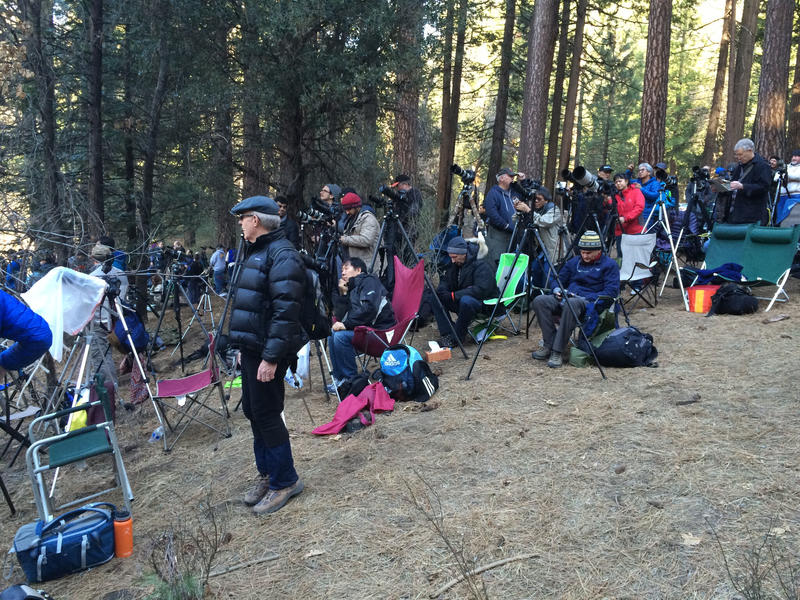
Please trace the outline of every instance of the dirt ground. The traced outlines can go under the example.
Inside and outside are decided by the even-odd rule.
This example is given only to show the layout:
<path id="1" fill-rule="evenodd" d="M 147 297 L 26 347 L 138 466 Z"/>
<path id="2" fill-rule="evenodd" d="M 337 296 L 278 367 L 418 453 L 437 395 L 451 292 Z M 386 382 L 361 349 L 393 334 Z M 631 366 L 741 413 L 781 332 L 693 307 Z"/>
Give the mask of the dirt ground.
<path id="1" fill-rule="evenodd" d="M 156 423 L 152 407 L 146 404 L 133 413 L 121 411 L 117 428 L 134 492 L 134 555 L 42 586 L 56 599 L 143 598 L 152 592 L 152 542 L 168 530 L 178 538 L 200 524 L 208 534 L 212 527 L 201 505 L 212 504 L 221 531 L 212 570 L 240 567 L 209 579 L 207 598 L 427 598 L 459 574 L 457 555 L 469 569 L 511 559 L 484 572 L 477 582 L 490 598 L 739 598 L 724 563 L 738 584 L 756 574 L 772 597 L 785 598 L 778 582 L 800 571 L 800 417 L 796 376 L 800 335 L 800 280 L 789 282 L 790 302 L 753 315 L 705 317 L 683 311 L 678 292 L 667 288 L 657 308 L 633 311 L 632 324 L 653 335 L 659 352 L 658 368 L 607 369 L 605 381 L 596 368 L 552 370 L 529 356 L 538 343 L 538 331 L 485 345 L 470 381 L 463 380 L 469 363 L 459 357 L 437 365 L 441 373 L 440 389 L 423 412 L 420 405 L 398 404 L 393 414 L 381 415 L 374 426 L 351 435 L 315 438 L 304 399 L 317 425 L 330 421 L 336 407 L 321 392 L 319 370 L 312 370 L 312 391 L 288 391 L 286 413 L 297 468 L 306 490 L 273 516 L 255 517 L 240 500 L 255 475 L 249 425 L 239 410 L 231 417 L 232 437 L 226 439 L 192 426 L 170 454 L 147 442 Z M 9 471 L 5 458 L 3 475 L 20 512 L 12 519 L 1 505 L 0 537 L 10 546 L 17 527 L 36 518 L 30 488 L 20 461 Z M 63 477 L 66 492 L 109 473 L 104 464 Z M 441 594 L 442 599 L 479 597 L 462 581 Z M 201 542 L 176 543 L 179 571 Z M 430 328 L 414 335 L 417 348 L 436 335 Z M 240 393 L 234 389 L 230 404 L 235 407 Z"/>

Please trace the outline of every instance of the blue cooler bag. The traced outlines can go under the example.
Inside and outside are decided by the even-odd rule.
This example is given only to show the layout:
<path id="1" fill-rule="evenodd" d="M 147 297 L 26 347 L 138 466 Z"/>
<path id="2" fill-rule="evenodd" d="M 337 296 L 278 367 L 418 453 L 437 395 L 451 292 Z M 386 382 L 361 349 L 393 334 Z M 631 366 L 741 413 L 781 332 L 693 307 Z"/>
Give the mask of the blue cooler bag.
<path id="1" fill-rule="evenodd" d="M 114 555 L 114 527 L 113 519 L 114 505 L 100 502 L 90 504 L 69 512 L 46 523 L 42 521 L 26 524 L 19 528 L 15 536 L 13 549 L 29 583 L 37 583 L 57 578 L 108 562 Z"/>

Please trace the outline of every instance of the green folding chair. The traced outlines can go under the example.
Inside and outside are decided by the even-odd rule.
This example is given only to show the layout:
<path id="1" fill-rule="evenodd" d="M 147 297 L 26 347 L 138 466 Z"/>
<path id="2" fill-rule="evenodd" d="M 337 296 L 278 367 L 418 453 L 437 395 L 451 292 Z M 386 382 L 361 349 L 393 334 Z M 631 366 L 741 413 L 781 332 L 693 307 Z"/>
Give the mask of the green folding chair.
<path id="1" fill-rule="evenodd" d="M 785 291 L 785 285 L 789 277 L 794 257 L 798 249 L 798 240 L 800 236 L 800 226 L 795 226 L 788 228 L 757 226 L 751 226 L 742 252 L 741 263 L 743 267 L 743 274 L 747 280 L 741 283 L 750 287 L 777 286 L 774 296 L 761 298 L 770 301 L 765 311 L 769 311 L 776 301 L 788 301 L 788 295 Z M 779 299 L 780 294 L 783 298 Z"/>
<path id="2" fill-rule="evenodd" d="M 714 226 L 706 252 L 706 257 L 701 269 L 715 268 L 727 263 L 743 264 L 744 250 L 749 232 L 754 225 L 743 224 L 739 225 L 719 223 Z M 681 271 L 693 277 L 693 284 L 697 277 L 697 269 L 690 267 L 683 267 Z M 718 279 L 727 281 L 731 280 L 720 275 L 715 275 Z"/>
<path id="3" fill-rule="evenodd" d="M 484 300 L 485 312 L 490 313 L 498 302 L 502 304 L 502 308 L 498 307 L 494 320 L 490 323 L 488 319 L 478 323 L 469 330 L 473 337 L 478 343 L 485 337 L 491 337 L 499 327 L 515 335 L 520 332 L 522 314 L 520 310 L 519 323 L 514 323 L 511 313 L 526 294 L 525 286 L 518 292 L 522 280 L 528 269 L 529 259 L 527 254 L 520 253 L 515 263 L 515 253 L 506 253 L 501 254 L 496 275 L 496 285 L 503 296 Z"/>
<path id="4" fill-rule="evenodd" d="M 33 486 L 35 503 L 40 519 L 47 522 L 53 518 L 54 512 L 67 507 L 82 504 L 89 500 L 108 493 L 118 488 L 122 489 L 125 505 L 130 513 L 133 494 L 122 459 L 113 424 L 110 401 L 102 382 L 102 375 L 96 375 L 96 389 L 99 400 L 78 405 L 36 418 L 29 425 L 29 435 L 32 442 L 26 453 L 28 472 Z M 112 487 L 88 495 L 82 498 L 53 507 L 45 478 L 45 473 L 103 454 L 111 454 L 113 458 L 116 485 Z M 102 405 L 104 421 L 41 439 L 36 439 L 36 432 L 45 430 L 39 425 L 47 421 L 53 421 L 58 431 L 58 423 L 61 418 L 97 405 Z"/>

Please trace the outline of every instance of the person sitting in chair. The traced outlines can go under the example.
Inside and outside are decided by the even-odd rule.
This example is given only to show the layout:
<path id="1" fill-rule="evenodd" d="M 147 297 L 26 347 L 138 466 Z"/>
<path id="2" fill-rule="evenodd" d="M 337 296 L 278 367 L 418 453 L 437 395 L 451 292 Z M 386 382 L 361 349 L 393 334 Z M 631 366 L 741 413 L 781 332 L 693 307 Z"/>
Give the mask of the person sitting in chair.
<path id="1" fill-rule="evenodd" d="M 436 292 L 446 312 L 456 312 L 458 316 L 453 326 L 448 314 L 442 312 L 437 302 L 431 303 L 441 337 L 439 344 L 443 347 L 452 347 L 458 342 L 451 337 L 452 326 L 462 345 L 466 339 L 468 327 L 474 316 L 485 309 L 484 300 L 499 297 L 499 292 L 496 284 L 495 273 L 496 269 L 491 261 L 485 258 L 488 251 L 486 244 L 470 242 L 459 236 L 452 239 L 446 247 L 451 263 L 442 279 Z"/>
<path id="2" fill-rule="evenodd" d="M 600 237 L 595 231 L 588 230 L 581 236 L 578 246 L 581 256 L 572 258 L 566 262 L 559 272 L 560 284 L 564 286 L 563 290 L 559 287 L 553 288 L 553 295 L 541 295 L 534 298 L 533 308 L 542 331 L 543 347 L 531 354 L 535 360 L 548 360 L 547 365 L 552 368 L 560 368 L 563 363 L 562 353 L 567 349 L 567 342 L 577 324 L 576 319 L 583 321 L 585 334 L 590 335 L 597 323 L 599 314 L 612 303 L 619 293 L 620 270 L 616 262 L 603 253 Z M 560 324 L 556 328 L 555 317 L 560 315 Z"/>
<path id="3" fill-rule="evenodd" d="M 355 327 L 366 326 L 378 329 L 385 329 L 394 325 L 396 321 L 392 306 L 388 298 L 388 294 L 377 275 L 368 273 L 366 263 L 361 258 L 351 257 L 342 264 L 342 277 L 339 283 L 339 289 L 346 311 L 342 318 L 332 325 L 332 334 L 329 339 L 329 347 L 335 385 L 339 387 L 344 383 L 351 380 L 358 374 L 354 349 L 352 343 Z"/>

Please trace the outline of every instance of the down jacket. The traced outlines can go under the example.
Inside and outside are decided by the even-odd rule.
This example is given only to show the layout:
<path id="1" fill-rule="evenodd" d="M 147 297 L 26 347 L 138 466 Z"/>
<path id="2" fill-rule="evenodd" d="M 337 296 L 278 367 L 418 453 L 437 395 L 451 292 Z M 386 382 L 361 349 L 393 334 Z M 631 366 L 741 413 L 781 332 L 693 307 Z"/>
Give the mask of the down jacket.
<path id="1" fill-rule="evenodd" d="M 617 211 L 619 216 L 625 218 L 625 223 L 621 225 L 617 220 L 615 227 L 615 235 L 619 236 L 623 234 L 640 234 L 643 228 L 638 219 L 644 210 L 645 202 L 644 197 L 641 190 L 635 188 L 627 187 L 620 193 L 616 192 L 617 204 Z"/>
<path id="2" fill-rule="evenodd" d="M 478 258 L 478 244 L 468 241 L 465 265 L 459 266 L 451 263 L 439 285 L 437 292 L 448 296 L 452 293 L 455 300 L 459 300 L 464 296 L 470 296 L 478 300 L 484 300 L 499 297 L 499 292 L 496 284 L 495 269 L 488 260 Z"/>
<path id="3" fill-rule="evenodd" d="M 361 273 L 348 281 L 348 293 L 346 298 L 349 302 L 349 309 L 342 321 L 347 330 L 351 330 L 360 325 L 368 326 L 377 329 L 386 329 L 395 325 L 396 321 L 392 306 L 387 296 L 387 292 L 377 275 L 365 273 Z"/>
<path id="4" fill-rule="evenodd" d="M 343 234 L 340 238 L 340 243 L 347 251 L 347 257 L 354 257 L 361 258 L 369 266 L 375 251 L 380 233 L 380 227 L 376 215 L 362 207 L 354 218 L 346 221 Z"/>
<path id="5" fill-rule="evenodd" d="M 253 243 L 246 242 L 241 270 L 234 284 L 235 292 L 231 310 L 229 344 L 250 353 L 259 354 L 266 362 L 275 363 L 282 359 L 291 360 L 293 356 L 308 340 L 300 323 L 300 315 L 305 293 L 305 267 L 299 254 L 280 229 L 258 237 Z"/>
<path id="6" fill-rule="evenodd" d="M 32 363 L 44 354 L 52 344 L 52 334 L 49 326 L 44 319 L 16 298 L 4 292 L 0 292 L 0 337 L 16 341 L 14 345 L 0 353 L 0 366 L 9 371 L 20 369 Z"/>

